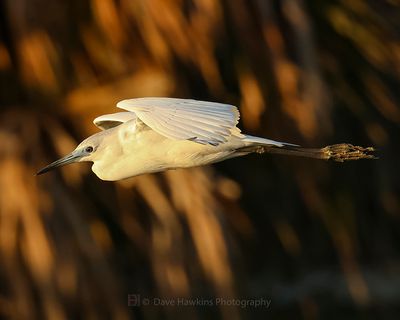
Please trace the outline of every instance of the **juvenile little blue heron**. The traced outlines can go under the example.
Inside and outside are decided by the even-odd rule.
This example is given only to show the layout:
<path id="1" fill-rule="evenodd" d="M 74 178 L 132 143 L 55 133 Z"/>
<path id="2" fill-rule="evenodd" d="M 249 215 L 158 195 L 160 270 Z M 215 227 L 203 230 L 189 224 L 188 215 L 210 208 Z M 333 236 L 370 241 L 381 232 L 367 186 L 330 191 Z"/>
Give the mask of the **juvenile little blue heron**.
<path id="1" fill-rule="evenodd" d="M 374 158 L 372 147 L 365 148 L 346 144 L 338 144 L 319 149 L 310 149 L 291 144 L 243 134 L 236 126 L 240 117 L 238 109 L 234 106 L 227 104 L 186 99 L 153 97 L 122 100 L 116 106 L 127 111 L 104 115 L 96 118 L 93 123 L 102 130 L 81 142 L 74 151 L 40 170 L 37 174 L 41 174 L 60 166 L 76 162 L 88 161 L 93 163 L 92 170 L 100 179 L 113 181 L 127 178 L 147 173 L 158 172 L 172 169 L 199 166 L 217 162 L 255 152 L 260 153 L 274 153 L 300 156 L 340 162 L 365 158 L 369 159 Z"/>

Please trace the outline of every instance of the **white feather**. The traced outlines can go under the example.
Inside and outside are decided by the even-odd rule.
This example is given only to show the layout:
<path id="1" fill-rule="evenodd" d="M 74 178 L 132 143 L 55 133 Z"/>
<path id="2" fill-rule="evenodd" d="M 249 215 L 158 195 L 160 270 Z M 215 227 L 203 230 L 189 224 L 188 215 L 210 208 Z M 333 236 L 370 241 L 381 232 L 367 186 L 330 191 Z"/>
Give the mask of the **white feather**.
<path id="1" fill-rule="evenodd" d="M 94 119 L 93 122 L 96 126 L 103 130 L 106 130 L 113 127 L 117 126 L 130 120 L 135 119 L 137 118 L 134 112 L 120 112 L 118 113 L 108 114 L 100 116 Z"/>
<path id="2" fill-rule="evenodd" d="M 227 139 L 231 134 L 231 129 L 236 127 L 239 117 L 239 113 L 236 107 L 226 104 L 185 99 L 169 98 L 139 98 L 119 101 L 116 107 L 127 110 L 137 115 L 140 120 L 155 131 L 168 138 L 178 140 L 191 140 L 203 144 L 218 145 L 227 141 Z"/>

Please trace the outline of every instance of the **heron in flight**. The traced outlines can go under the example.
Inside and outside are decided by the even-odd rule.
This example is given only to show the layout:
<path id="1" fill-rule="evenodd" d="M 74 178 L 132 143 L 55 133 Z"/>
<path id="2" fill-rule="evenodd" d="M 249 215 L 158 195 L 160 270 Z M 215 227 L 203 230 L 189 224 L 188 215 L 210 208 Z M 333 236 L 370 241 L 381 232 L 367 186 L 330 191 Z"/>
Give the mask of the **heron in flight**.
<path id="1" fill-rule="evenodd" d="M 71 153 L 41 169 L 37 174 L 42 174 L 60 166 L 76 162 L 93 162 L 92 170 L 102 180 L 114 181 L 149 173 L 158 172 L 173 169 L 205 165 L 252 153 L 275 153 L 300 156 L 340 162 L 365 158 L 374 158 L 372 147 L 365 148 L 346 144 L 338 144 L 319 149 L 303 148 L 297 145 L 244 134 L 237 127 L 240 114 L 236 107 L 228 104 L 175 98 L 150 97 L 124 100 L 117 103 L 117 107 L 126 111 L 99 116 L 94 120 L 94 124 L 102 130 L 84 140 Z"/>

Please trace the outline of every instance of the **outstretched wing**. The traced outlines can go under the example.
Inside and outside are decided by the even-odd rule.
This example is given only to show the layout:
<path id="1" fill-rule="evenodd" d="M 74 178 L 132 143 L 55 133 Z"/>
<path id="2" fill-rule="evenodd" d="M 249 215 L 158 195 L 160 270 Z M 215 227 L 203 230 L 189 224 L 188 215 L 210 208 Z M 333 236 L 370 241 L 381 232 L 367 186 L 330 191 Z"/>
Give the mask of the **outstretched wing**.
<path id="1" fill-rule="evenodd" d="M 132 112 L 118 112 L 120 113 L 109 114 L 103 115 L 98 117 L 93 120 L 93 123 L 102 130 L 106 130 L 114 127 L 133 119 L 135 119 L 138 117 Z"/>
<path id="2" fill-rule="evenodd" d="M 198 143 L 216 145 L 226 142 L 231 133 L 231 129 L 236 127 L 239 117 L 239 113 L 236 107 L 231 105 L 212 102 L 200 101 L 187 99 L 167 98 L 139 98 L 120 101 L 116 107 L 135 113 L 140 120 L 155 131 L 162 135 L 171 139 L 180 140 L 190 140 Z"/>

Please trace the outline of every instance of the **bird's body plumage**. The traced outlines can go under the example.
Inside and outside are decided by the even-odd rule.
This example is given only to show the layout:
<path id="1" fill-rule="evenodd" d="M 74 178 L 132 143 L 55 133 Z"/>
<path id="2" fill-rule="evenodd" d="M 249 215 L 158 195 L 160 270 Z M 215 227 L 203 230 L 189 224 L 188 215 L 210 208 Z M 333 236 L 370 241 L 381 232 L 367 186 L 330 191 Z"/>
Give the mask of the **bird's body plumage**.
<path id="1" fill-rule="evenodd" d="M 292 144 L 242 134 L 236 126 L 239 119 L 239 113 L 236 107 L 226 104 L 186 99 L 166 98 L 139 98 L 120 101 L 116 106 L 127 111 L 100 116 L 94 120 L 94 124 L 103 130 L 86 139 L 69 155 L 57 161 L 42 169 L 39 173 L 44 173 L 55 167 L 72 162 L 85 161 L 93 161 L 92 171 L 101 179 L 114 181 L 153 172 L 204 165 L 221 161 L 253 152 L 266 152 L 291 154 L 322 159 L 333 159 L 337 161 L 349 160 L 373 157 L 366 153 L 371 150 L 345 144 L 319 149 L 304 149 Z"/>
<path id="2" fill-rule="evenodd" d="M 108 132 L 104 142 L 106 146 L 99 159 L 95 159 L 92 169 L 102 180 L 118 180 L 146 173 L 157 172 L 171 169 L 205 165 L 221 161 L 247 153 L 238 151 L 242 148 L 254 144 L 252 137 L 242 134 L 236 126 L 239 118 L 239 113 L 235 107 L 230 105 L 193 100 L 166 98 L 139 98 L 119 102 L 117 106 L 132 111 L 100 116 L 93 121 L 96 125 Z M 280 142 L 259 138 L 259 141 L 273 145 L 282 146 Z"/>

